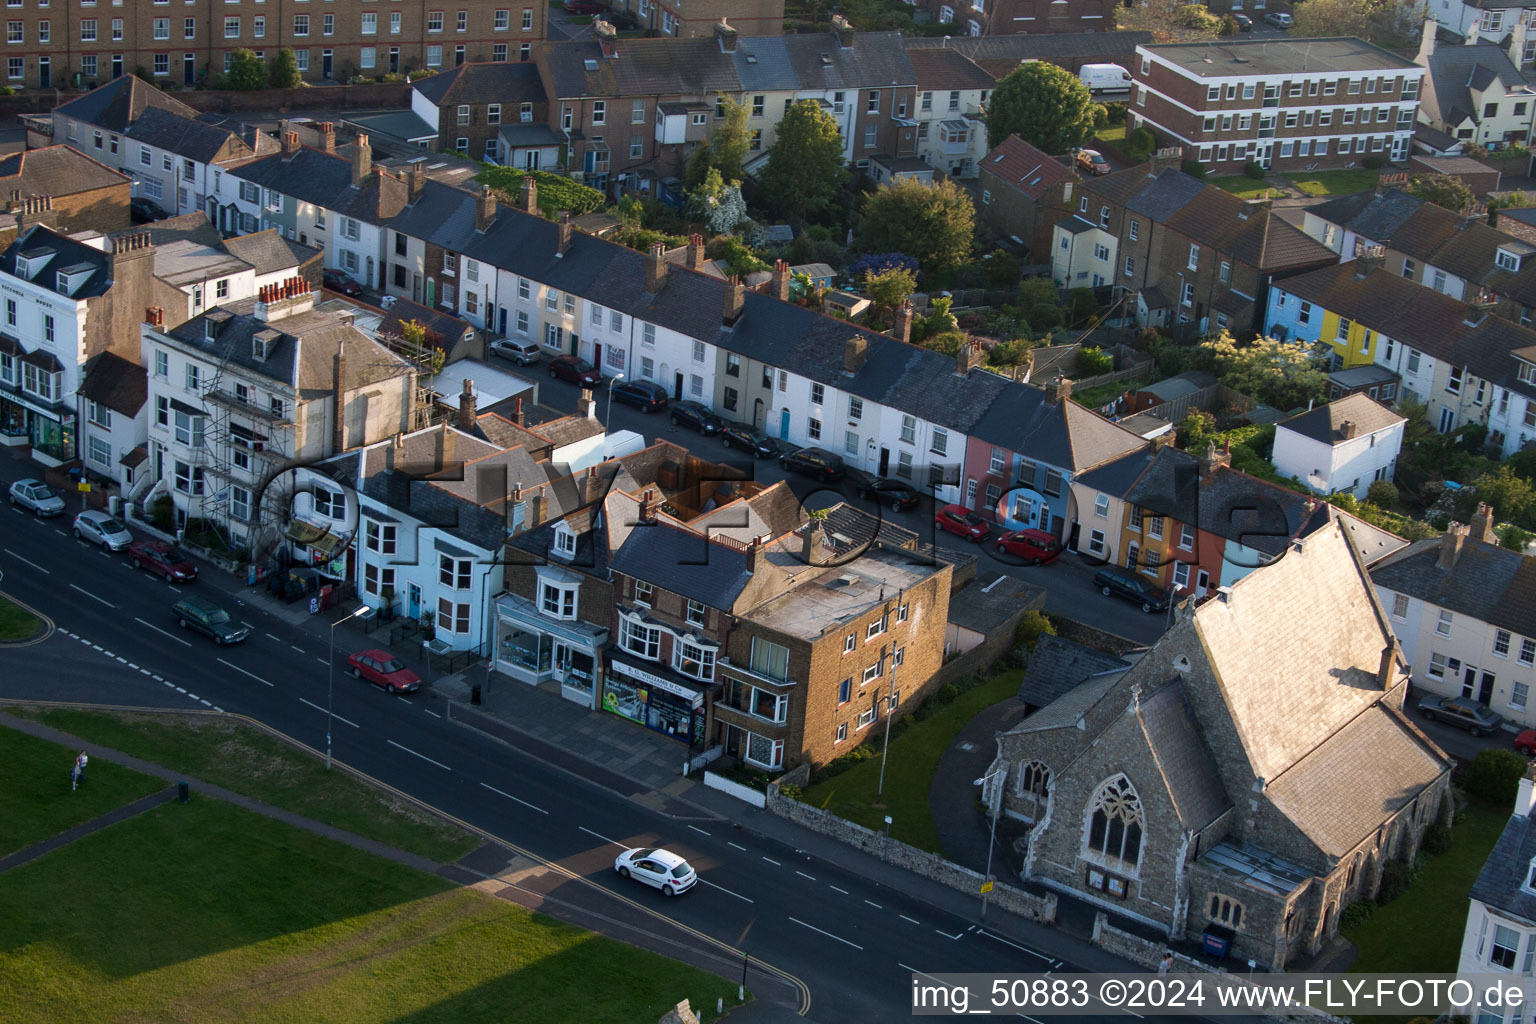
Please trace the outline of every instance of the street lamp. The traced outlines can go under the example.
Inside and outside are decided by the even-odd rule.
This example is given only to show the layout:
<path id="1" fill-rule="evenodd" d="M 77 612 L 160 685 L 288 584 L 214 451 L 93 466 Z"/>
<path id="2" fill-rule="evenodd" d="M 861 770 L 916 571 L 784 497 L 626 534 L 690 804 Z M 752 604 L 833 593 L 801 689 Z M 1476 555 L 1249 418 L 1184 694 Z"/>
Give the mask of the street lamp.
<path id="1" fill-rule="evenodd" d="M 987 865 L 983 890 L 981 894 L 981 917 L 984 922 L 986 913 L 992 880 L 991 870 L 997 820 L 1004 794 L 998 793 L 992 808 Z M 994 770 L 983 777 L 973 781 L 973 785 L 983 787 L 983 800 L 986 796 L 986 786 L 990 779 L 1000 774 L 1006 775 L 1007 768 L 1005 766 Z"/>
<path id="2" fill-rule="evenodd" d="M 609 389 L 606 406 L 604 422 L 604 427 L 605 431 L 611 428 L 611 410 L 613 391 L 613 387 L 625 377 L 624 373 L 618 372 L 609 380 Z"/>
<path id="3" fill-rule="evenodd" d="M 332 623 L 330 627 L 330 662 L 328 676 L 327 722 L 326 739 L 326 770 L 330 771 L 332 764 L 332 737 L 335 655 L 334 632 L 336 627 L 349 620 L 367 613 L 370 609 L 366 604 Z"/>

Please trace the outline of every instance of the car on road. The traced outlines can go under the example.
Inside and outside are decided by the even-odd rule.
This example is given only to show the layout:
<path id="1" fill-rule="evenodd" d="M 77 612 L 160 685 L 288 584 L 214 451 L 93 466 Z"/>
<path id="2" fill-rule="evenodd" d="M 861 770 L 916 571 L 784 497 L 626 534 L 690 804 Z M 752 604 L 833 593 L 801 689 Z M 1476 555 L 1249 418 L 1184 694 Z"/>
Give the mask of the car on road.
<path id="1" fill-rule="evenodd" d="M 326 268 L 323 272 L 323 284 L 325 288 L 338 292 L 349 297 L 356 297 L 362 295 L 364 289 L 362 285 L 348 277 L 342 271 Z"/>
<path id="2" fill-rule="evenodd" d="M 1526 729 L 1516 735 L 1513 746 L 1516 752 L 1527 757 L 1536 756 L 1536 729 Z"/>
<path id="3" fill-rule="evenodd" d="M 42 481 L 28 478 L 16 481 L 9 489 L 9 501 L 12 506 L 25 508 L 39 517 L 49 517 L 62 514 L 65 510 L 65 501 Z"/>
<path id="4" fill-rule="evenodd" d="M 124 523 L 104 512 L 97 510 L 86 510 L 76 515 L 72 525 L 73 534 L 78 539 L 92 542 L 111 551 L 123 550 L 133 543 L 133 536 Z"/>
<path id="5" fill-rule="evenodd" d="M 670 413 L 671 423 L 676 426 L 684 426 L 706 436 L 712 436 L 719 433 L 725 427 L 725 421 L 706 406 L 696 401 L 687 400 L 673 403 Z"/>
<path id="6" fill-rule="evenodd" d="M 1167 611 L 1172 598 L 1167 590 L 1127 569 L 1107 565 L 1093 576 L 1094 585 L 1099 588 L 1104 595 L 1118 597 L 1140 606 L 1144 613 Z"/>
<path id="7" fill-rule="evenodd" d="M 492 341 L 489 346 L 491 353 L 522 365 L 530 365 L 539 362 L 543 356 L 537 343 L 525 338 L 507 338 Z"/>
<path id="8" fill-rule="evenodd" d="M 1466 697 L 1425 696 L 1419 702 L 1419 714 L 1427 720 L 1440 722 L 1465 729 L 1475 738 L 1494 732 L 1499 729 L 1503 721 L 1502 717 L 1484 704 Z"/>
<path id="9" fill-rule="evenodd" d="M 628 849 L 615 859 L 615 871 L 622 877 L 635 879 L 659 889 L 667 896 L 675 896 L 694 886 L 698 880 L 696 872 L 684 858 L 662 848 L 642 848 Z"/>
<path id="10" fill-rule="evenodd" d="M 725 424 L 720 433 L 720 441 L 727 449 L 739 449 L 749 452 L 755 457 L 777 457 L 781 450 L 778 442 L 761 429 L 740 423 L 729 422 Z"/>
<path id="11" fill-rule="evenodd" d="M 137 568 L 174 582 L 188 582 L 196 579 L 198 570 L 188 554 L 166 542 L 157 540 L 144 540 L 129 545 L 126 552 Z"/>
<path id="12" fill-rule="evenodd" d="M 396 656 L 384 649 L 367 649 L 348 655 L 349 672 L 353 677 L 364 679 L 392 693 L 408 693 L 420 690 L 421 679 Z"/>
<path id="13" fill-rule="evenodd" d="M 1240 13 L 1232 12 L 1231 16 L 1237 25 L 1240 32 L 1251 32 L 1254 28 L 1252 19 L 1245 15 Z"/>
<path id="14" fill-rule="evenodd" d="M 145 197 L 135 197 L 130 200 L 130 215 L 132 223 L 137 224 L 152 223 L 167 219 L 168 215 L 166 211 L 151 200 Z"/>
<path id="15" fill-rule="evenodd" d="M 1096 176 L 1110 174 L 1112 167 L 1099 151 L 1091 149 L 1079 149 L 1076 155 L 1076 162 L 1079 168 L 1092 176 Z"/>
<path id="16" fill-rule="evenodd" d="M 1061 555 L 1062 547 L 1060 541 L 1046 531 L 1035 529 L 1024 529 L 1003 533 L 996 542 L 996 553 L 1015 556 L 1036 565 L 1052 562 Z"/>
<path id="17" fill-rule="evenodd" d="M 629 405 L 647 415 L 668 407 L 668 391 L 660 385 L 649 381 L 637 380 L 630 381 L 626 380 L 611 385 L 610 390 L 611 400 L 622 404 Z"/>
<path id="18" fill-rule="evenodd" d="M 233 644 L 246 639 L 250 631 L 248 627 L 234 619 L 225 609 L 201 597 L 188 596 L 172 605 L 172 615 L 183 630 L 195 630 L 213 639 L 216 644 L 223 645 Z"/>
<path id="19" fill-rule="evenodd" d="M 589 387 L 600 387 L 604 379 L 601 373 L 590 363 L 574 355 L 563 355 L 552 358 L 549 362 L 550 377 Z"/>
<path id="20" fill-rule="evenodd" d="M 780 466 L 788 471 L 815 478 L 824 484 L 839 480 L 845 473 L 845 464 L 840 456 L 820 448 L 808 447 L 779 457 Z"/>
<path id="21" fill-rule="evenodd" d="M 905 482 L 875 475 L 855 468 L 846 468 L 845 478 L 852 482 L 855 495 L 860 499 L 872 501 L 890 508 L 894 511 L 904 511 L 917 507 L 920 497 L 918 491 Z"/>
<path id="22" fill-rule="evenodd" d="M 945 531 L 963 538 L 974 543 L 982 540 L 990 533 L 990 524 L 963 506 L 952 504 L 941 507 L 935 514 L 935 524 Z"/>
<path id="23" fill-rule="evenodd" d="M 1264 17 L 1265 22 L 1279 29 L 1290 29 L 1294 21 L 1292 15 L 1282 12 L 1271 12 Z"/>

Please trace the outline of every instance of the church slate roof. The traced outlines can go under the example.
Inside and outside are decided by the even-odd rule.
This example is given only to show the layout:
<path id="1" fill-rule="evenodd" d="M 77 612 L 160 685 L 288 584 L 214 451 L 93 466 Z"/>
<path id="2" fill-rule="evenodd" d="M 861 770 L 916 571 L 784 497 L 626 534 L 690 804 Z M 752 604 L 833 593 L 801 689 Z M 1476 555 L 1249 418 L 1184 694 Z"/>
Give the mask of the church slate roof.
<path id="1" fill-rule="evenodd" d="M 1188 704 L 1182 683 L 1173 681 L 1140 701 L 1136 712 L 1149 749 L 1185 829 L 1202 830 L 1231 806 L 1216 765 L 1200 734 L 1200 729 Z"/>
<path id="2" fill-rule="evenodd" d="M 1037 707 L 1044 707 L 1090 678 L 1111 672 L 1123 672 L 1131 664 L 1120 658 L 1051 634 L 1042 634 L 1030 655 L 1026 671 L 1019 690 L 1019 697 L 1027 704 Z"/>

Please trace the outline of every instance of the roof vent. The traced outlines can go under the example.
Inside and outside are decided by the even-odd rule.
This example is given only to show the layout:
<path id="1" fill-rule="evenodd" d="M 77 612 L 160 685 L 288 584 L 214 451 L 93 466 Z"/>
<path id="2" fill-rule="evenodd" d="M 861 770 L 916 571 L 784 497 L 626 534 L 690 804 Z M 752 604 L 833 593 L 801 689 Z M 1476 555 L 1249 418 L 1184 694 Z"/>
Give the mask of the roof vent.
<path id="1" fill-rule="evenodd" d="M 597 72 L 599 65 L 597 60 L 588 58 L 584 62 L 585 70 L 589 72 Z"/>
<path id="2" fill-rule="evenodd" d="M 823 67 L 831 67 L 833 63 L 828 53 L 823 52 L 819 55 Z"/>
<path id="3" fill-rule="evenodd" d="M 758 63 L 757 58 L 754 54 L 748 53 L 745 56 L 745 60 L 747 64 L 754 65 Z"/>

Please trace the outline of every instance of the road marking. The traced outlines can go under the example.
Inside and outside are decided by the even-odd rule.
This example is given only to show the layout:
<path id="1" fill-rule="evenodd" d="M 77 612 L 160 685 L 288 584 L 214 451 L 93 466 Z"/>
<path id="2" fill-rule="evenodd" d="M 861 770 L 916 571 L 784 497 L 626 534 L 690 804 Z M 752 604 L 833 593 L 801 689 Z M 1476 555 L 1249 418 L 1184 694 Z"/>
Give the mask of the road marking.
<path id="1" fill-rule="evenodd" d="M 729 845 L 743 852 L 748 852 L 746 847 L 741 846 L 732 842 L 727 841 Z"/>
<path id="2" fill-rule="evenodd" d="M 168 632 L 147 622 L 141 618 L 135 618 L 135 621 L 148 628 L 170 639 L 189 647 L 192 646 L 190 642 L 182 638 Z"/>
<path id="3" fill-rule="evenodd" d="M 213 710 L 220 713 L 224 713 L 224 709 L 218 706 L 214 705 Z"/>
<path id="4" fill-rule="evenodd" d="M 153 676 L 153 673 L 149 669 L 140 668 L 139 670 L 143 675 L 148 676 Z"/>
<path id="5" fill-rule="evenodd" d="M 116 608 L 115 605 L 96 595 L 72 583 L 71 582 L 70 587 L 80 593 L 111 608 Z"/>
<path id="6" fill-rule="evenodd" d="M 542 814 L 549 814 L 545 809 L 500 790 L 481 781 L 481 786 L 508 799 L 534 810 Z"/>
<path id="7" fill-rule="evenodd" d="M 585 832 L 602 840 L 607 843 L 627 849 L 623 844 L 583 826 L 578 826 L 580 830 Z"/>
<path id="8" fill-rule="evenodd" d="M 204 706 L 212 707 L 211 702 L 205 699 L 200 699 L 200 701 Z"/>
<path id="9" fill-rule="evenodd" d="M 283 642 L 281 638 L 274 635 L 270 633 L 263 634 L 270 639 L 279 642 Z"/>
<path id="10" fill-rule="evenodd" d="M 978 934 L 991 938 L 999 942 L 1035 956 L 1050 963 L 1052 957 L 1039 953 L 1022 945 L 1003 938 L 984 929 L 979 929 Z M 1061 966 L 1058 962 L 1053 968 Z"/>
<path id="11" fill-rule="evenodd" d="M 862 951 L 863 947 L 850 941 L 793 917 L 789 917 L 788 920 L 799 925 L 857 949 Z"/>
<path id="12" fill-rule="evenodd" d="M 703 884 L 733 896 L 748 903 L 755 903 L 755 901 L 749 898 L 701 878 L 698 880 Z"/>
<path id="13" fill-rule="evenodd" d="M 202 699 L 198 697 L 198 695 L 188 692 L 185 693 L 190 699 L 197 700 Z"/>
<path id="14" fill-rule="evenodd" d="M 51 575 L 51 571 L 38 565 L 8 549 L 3 549 L 6 554 L 8 554 L 27 565 L 41 572 L 46 575 Z"/>
<path id="15" fill-rule="evenodd" d="M 215 660 L 227 667 L 235 670 L 270 687 L 274 685 L 270 682 L 252 673 L 221 658 Z"/>
<path id="16" fill-rule="evenodd" d="M 869 905 L 877 909 L 883 909 L 882 906 L 866 899 L 864 902 Z"/>
<path id="17" fill-rule="evenodd" d="M 963 932 L 951 935 L 942 931 L 942 930 L 935 928 L 935 931 L 942 936 L 949 939 L 957 941 L 963 937 L 965 933 Z"/>
<path id="18" fill-rule="evenodd" d="M 835 891 L 845 895 L 849 895 L 849 892 L 838 887 L 829 884 L 829 887 Z"/>
<path id="19" fill-rule="evenodd" d="M 327 713 L 327 709 L 306 699 L 301 697 L 300 701 L 323 713 Z M 328 713 L 336 719 L 355 728 L 361 728 L 355 723 L 350 721 L 339 715 L 334 714 L 334 712 Z"/>
<path id="20" fill-rule="evenodd" d="M 411 705 L 412 703 L 409 699 L 399 694 L 394 694 L 395 698 L 397 701 Z"/>
<path id="21" fill-rule="evenodd" d="M 316 656 L 316 660 L 322 664 L 330 665 L 330 660 Z"/>
<path id="22" fill-rule="evenodd" d="M 922 922 L 911 918 L 905 915 L 898 915 L 902 919 L 906 921 L 915 925 L 921 925 Z"/>
<path id="23" fill-rule="evenodd" d="M 289 644 L 290 648 L 295 651 L 301 652 L 305 649 L 297 645 Z"/>
<path id="24" fill-rule="evenodd" d="M 174 684 L 167 684 L 172 686 L 176 691 L 180 693 L 184 694 L 187 692 L 184 688 L 174 686 Z"/>
<path id="25" fill-rule="evenodd" d="M 386 740 L 389 744 L 414 755 L 419 758 L 446 770 L 451 771 L 453 770 L 447 766 L 398 743 L 392 740 Z"/>
<path id="26" fill-rule="evenodd" d="M 693 830 L 707 836 L 711 833 L 692 825 L 687 826 Z"/>
<path id="27" fill-rule="evenodd" d="M 796 874 L 809 880 L 814 881 L 818 880 L 813 876 L 808 874 L 801 871 L 796 870 Z"/>
<path id="28" fill-rule="evenodd" d="M 764 856 L 761 859 L 775 866 L 781 866 L 780 862 Z"/>
<path id="29" fill-rule="evenodd" d="M 120 656 L 114 656 L 116 660 L 120 663 L 125 665 L 129 665 L 126 659 Z"/>
<path id="30" fill-rule="evenodd" d="M 975 931 L 977 927 L 975 924 L 966 929 L 966 933 L 968 934 L 973 931 Z"/>
<path id="31" fill-rule="evenodd" d="M 423 709 L 427 713 L 435 717 L 441 718 L 442 716 L 428 709 Z"/>

